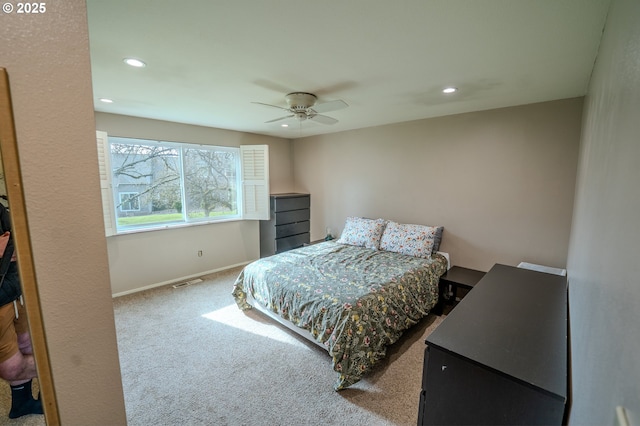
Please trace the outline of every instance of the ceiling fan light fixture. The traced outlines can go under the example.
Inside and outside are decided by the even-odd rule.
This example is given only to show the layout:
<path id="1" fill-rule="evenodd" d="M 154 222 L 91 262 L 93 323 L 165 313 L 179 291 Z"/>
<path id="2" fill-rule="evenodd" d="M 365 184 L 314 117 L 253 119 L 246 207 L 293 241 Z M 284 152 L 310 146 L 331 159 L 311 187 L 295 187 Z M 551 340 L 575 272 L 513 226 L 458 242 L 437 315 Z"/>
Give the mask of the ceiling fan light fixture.
<path id="1" fill-rule="evenodd" d="M 458 91 L 459 90 L 455 87 L 449 86 L 451 87 L 446 87 L 441 91 L 446 94 L 450 94 L 454 93 Z"/>
<path id="2" fill-rule="evenodd" d="M 302 92 L 292 92 L 285 96 L 286 101 L 290 109 L 297 110 L 306 110 L 314 106 L 317 100 L 316 96 L 310 93 Z"/>
<path id="3" fill-rule="evenodd" d="M 307 120 L 310 120 L 321 124 L 330 125 L 337 123 L 337 119 L 322 114 L 324 113 L 349 107 L 347 103 L 341 100 L 337 100 L 316 104 L 317 98 L 314 94 L 303 92 L 291 92 L 286 95 L 285 99 L 287 103 L 287 108 L 280 106 L 258 102 L 251 103 L 261 105 L 268 107 L 286 111 L 289 115 L 266 121 L 264 123 L 272 123 L 293 118 L 300 123 Z"/>
<path id="4" fill-rule="evenodd" d="M 134 58 L 124 58 L 123 60 L 127 65 L 138 68 L 142 68 L 146 67 L 146 63 L 138 59 Z"/>

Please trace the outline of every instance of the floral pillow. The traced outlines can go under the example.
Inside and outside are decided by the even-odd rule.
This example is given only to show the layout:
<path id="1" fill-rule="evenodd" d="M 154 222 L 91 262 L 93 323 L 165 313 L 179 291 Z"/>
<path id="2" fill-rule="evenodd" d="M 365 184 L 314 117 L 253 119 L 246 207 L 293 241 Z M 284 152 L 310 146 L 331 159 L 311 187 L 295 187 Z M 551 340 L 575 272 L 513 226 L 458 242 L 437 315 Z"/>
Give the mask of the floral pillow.
<path id="1" fill-rule="evenodd" d="M 416 257 L 429 258 L 436 249 L 436 240 L 440 240 L 443 228 L 420 225 L 406 224 L 400 224 L 389 221 L 381 238 L 380 245 L 380 249 Z"/>
<path id="2" fill-rule="evenodd" d="M 370 249 L 379 250 L 381 237 L 385 228 L 387 221 L 383 219 L 369 219 L 358 217 L 347 217 L 341 236 L 337 241 L 339 243 L 365 247 Z"/>

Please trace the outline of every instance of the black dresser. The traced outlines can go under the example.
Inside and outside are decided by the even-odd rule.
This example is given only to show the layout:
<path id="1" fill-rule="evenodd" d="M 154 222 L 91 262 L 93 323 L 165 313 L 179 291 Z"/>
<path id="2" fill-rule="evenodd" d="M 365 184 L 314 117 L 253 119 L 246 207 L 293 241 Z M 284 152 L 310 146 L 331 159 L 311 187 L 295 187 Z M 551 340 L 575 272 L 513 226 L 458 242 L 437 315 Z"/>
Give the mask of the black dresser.
<path id="1" fill-rule="evenodd" d="M 287 251 L 292 249 L 301 247 L 310 242 L 310 195 L 299 193 L 284 193 L 270 195 L 270 220 L 260 221 L 260 257 L 264 257 Z"/>
<path id="2" fill-rule="evenodd" d="M 562 425 L 568 393 L 567 358 L 567 282 L 565 277 L 503 265 L 496 264 L 477 284 L 427 339 L 418 420 L 418 425 Z"/>

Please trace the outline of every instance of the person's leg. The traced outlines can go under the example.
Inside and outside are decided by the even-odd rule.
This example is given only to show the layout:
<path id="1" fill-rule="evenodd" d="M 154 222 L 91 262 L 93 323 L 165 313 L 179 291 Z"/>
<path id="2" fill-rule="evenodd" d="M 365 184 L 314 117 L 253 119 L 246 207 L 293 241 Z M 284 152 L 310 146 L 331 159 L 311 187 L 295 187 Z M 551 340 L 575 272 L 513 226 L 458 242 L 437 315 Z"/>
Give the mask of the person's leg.
<path id="1" fill-rule="evenodd" d="M 37 372 L 28 333 L 28 326 L 24 309 L 19 303 L 15 306 L 11 303 L 0 308 L 0 377 L 8 381 L 11 387 L 12 399 L 12 405 L 9 414 L 9 418 L 16 418 L 28 414 L 43 414 L 42 402 L 33 398 L 31 386 L 33 378 L 37 376 Z M 19 315 L 16 319 L 16 309 Z M 15 333 L 17 328 L 20 334 Z"/>
<path id="2" fill-rule="evenodd" d="M 32 379 L 37 376 L 35 361 L 33 355 L 24 355 L 18 350 L 16 353 L 6 360 L 0 363 L 0 376 L 12 384 L 21 384 Z"/>
<path id="3" fill-rule="evenodd" d="M 19 300 L 14 303 L 10 303 L 4 306 L 0 307 L 0 377 L 8 381 L 12 384 L 21 384 L 32 379 L 37 376 L 37 372 L 34 358 L 32 354 L 32 350 L 30 338 L 28 331 L 28 324 L 26 311 Z"/>
<path id="4" fill-rule="evenodd" d="M 21 353 L 25 355 L 32 355 L 33 351 L 29 331 L 21 332 L 16 325 L 17 338 L 18 346 Z"/>
<path id="5" fill-rule="evenodd" d="M 22 355 L 19 349 L 17 334 L 15 328 L 15 308 L 13 303 L 9 303 L 0 307 L 0 377 L 8 381 L 15 380 L 16 373 L 15 372 L 16 367 L 20 368 Z M 15 358 L 17 356 L 20 358 Z"/>

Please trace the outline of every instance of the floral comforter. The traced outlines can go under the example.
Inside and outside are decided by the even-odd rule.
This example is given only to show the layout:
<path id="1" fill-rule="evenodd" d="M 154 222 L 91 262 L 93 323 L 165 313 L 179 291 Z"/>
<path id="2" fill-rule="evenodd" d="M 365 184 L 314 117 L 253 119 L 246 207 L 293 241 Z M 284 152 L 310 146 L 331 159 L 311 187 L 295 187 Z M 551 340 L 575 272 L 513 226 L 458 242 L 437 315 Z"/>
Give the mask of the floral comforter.
<path id="1" fill-rule="evenodd" d="M 426 259 L 331 242 L 323 242 L 258 260 L 245 267 L 234 284 L 233 296 L 242 310 L 251 308 L 245 296 L 250 293 L 256 301 L 283 318 L 310 332 L 316 340 L 324 344 L 333 360 L 333 367 L 339 376 L 334 388 L 340 390 L 358 382 L 386 353 L 386 347 L 396 341 L 404 331 L 424 317 L 437 302 L 439 277 L 446 271 L 447 261 L 442 255 L 436 255 L 431 259 Z"/>

